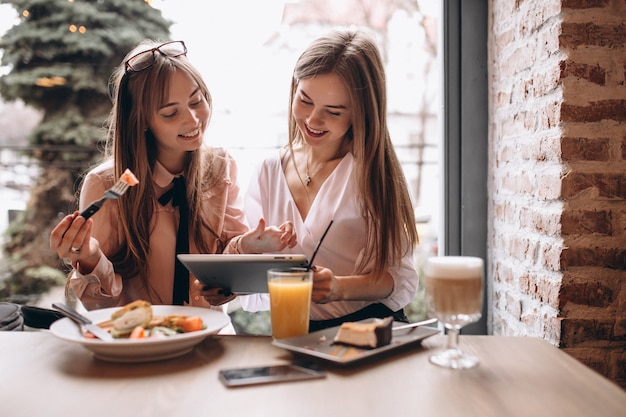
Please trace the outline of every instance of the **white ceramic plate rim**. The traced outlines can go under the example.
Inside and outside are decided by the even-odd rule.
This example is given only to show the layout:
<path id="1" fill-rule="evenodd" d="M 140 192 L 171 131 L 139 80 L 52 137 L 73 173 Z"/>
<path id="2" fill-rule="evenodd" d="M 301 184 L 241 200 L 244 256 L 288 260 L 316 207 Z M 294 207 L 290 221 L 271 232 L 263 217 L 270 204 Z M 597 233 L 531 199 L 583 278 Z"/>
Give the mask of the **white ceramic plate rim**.
<path id="1" fill-rule="evenodd" d="M 230 323 L 230 318 L 222 312 L 205 308 L 186 306 L 153 305 L 153 315 L 159 316 L 176 314 L 201 317 L 206 328 L 200 331 L 179 334 L 161 338 L 149 338 L 137 340 L 121 339 L 116 339 L 110 342 L 83 337 L 78 327 L 68 318 L 63 318 L 56 321 L 51 325 L 50 330 L 55 336 L 68 341 L 77 342 L 85 346 L 98 348 L 103 347 L 114 348 L 115 346 L 126 347 L 134 345 L 141 346 L 151 346 L 167 344 L 176 344 L 186 339 L 198 339 L 218 332 Z M 112 313 L 120 309 L 119 307 L 88 311 L 83 314 L 96 324 L 110 319 Z"/>

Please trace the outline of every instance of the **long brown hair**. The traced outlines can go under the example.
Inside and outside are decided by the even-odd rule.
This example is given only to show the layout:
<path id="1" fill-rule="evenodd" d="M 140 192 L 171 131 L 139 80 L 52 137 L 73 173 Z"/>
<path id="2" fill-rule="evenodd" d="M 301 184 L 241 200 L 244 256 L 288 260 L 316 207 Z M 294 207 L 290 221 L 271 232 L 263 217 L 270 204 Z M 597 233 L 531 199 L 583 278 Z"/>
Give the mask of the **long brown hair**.
<path id="1" fill-rule="evenodd" d="M 366 264 L 374 259 L 374 274 L 381 274 L 393 263 L 412 251 L 418 241 L 413 208 L 405 178 L 390 138 L 387 125 L 386 90 L 384 66 L 378 49 L 372 37 L 362 29 L 334 30 L 313 42 L 302 54 L 296 63 L 291 84 L 290 109 L 300 80 L 326 74 L 333 74 L 340 77 L 348 89 L 353 108 L 351 126 L 343 140 L 343 146 L 351 149 L 354 156 L 358 191 L 362 204 L 363 214 L 368 224 L 368 234 L 366 244 L 366 253 L 358 268 L 362 273 Z M 293 114 L 289 111 L 289 144 L 292 148 L 303 141 Z"/>
<path id="2" fill-rule="evenodd" d="M 149 275 L 148 255 L 150 251 L 149 244 L 155 197 L 152 181 L 156 159 L 156 140 L 148 127 L 148 121 L 165 100 L 171 77 L 177 71 L 184 71 L 196 82 L 211 108 L 212 102 L 210 93 L 200 74 L 184 55 L 173 57 L 154 52 L 154 63 L 148 68 L 135 72 L 127 72 L 124 64 L 128 58 L 157 46 L 162 43 L 149 40 L 141 43 L 130 51 L 111 76 L 113 104 L 109 119 L 106 156 L 114 160 L 113 178 L 118 178 L 127 167 L 141 180 L 131 191 L 117 200 L 125 244 L 114 254 L 108 254 L 117 272 L 124 277 L 140 276 L 146 283 Z M 189 229 L 192 233 L 197 247 L 202 253 L 209 253 L 209 241 L 214 249 L 219 237 L 210 229 L 201 209 L 201 191 L 213 185 L 213 180 L 223 174 L 225 164 L 216 163 L 210 147 L 204 147 L 187 153 L 184 171 L 190 215 Z"/>

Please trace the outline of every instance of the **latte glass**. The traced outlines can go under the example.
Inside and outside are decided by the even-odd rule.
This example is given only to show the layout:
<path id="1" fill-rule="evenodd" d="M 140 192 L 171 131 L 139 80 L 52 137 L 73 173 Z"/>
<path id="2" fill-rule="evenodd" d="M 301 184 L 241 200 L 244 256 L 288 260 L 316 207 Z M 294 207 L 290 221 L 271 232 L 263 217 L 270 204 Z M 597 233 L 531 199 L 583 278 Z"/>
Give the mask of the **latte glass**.
<path id="1" fill-rule="evenodd" d="M 483 275 L 484 263 L 481 258 L 466 256 L 441 256 L 427 258 L 424 269 L 427 307 L 430 316 L 435 317 L 444 325 L 448 334 L 447 344 L 444 350 L 430 357 L 430 361 L 439 366 L 456 369 L 472 368 L 479 363 L 478 358 L 461 350 L 459 346 L 459 336 L 461 328 L 480 319 L 481 315 L 483 299 Z"/>

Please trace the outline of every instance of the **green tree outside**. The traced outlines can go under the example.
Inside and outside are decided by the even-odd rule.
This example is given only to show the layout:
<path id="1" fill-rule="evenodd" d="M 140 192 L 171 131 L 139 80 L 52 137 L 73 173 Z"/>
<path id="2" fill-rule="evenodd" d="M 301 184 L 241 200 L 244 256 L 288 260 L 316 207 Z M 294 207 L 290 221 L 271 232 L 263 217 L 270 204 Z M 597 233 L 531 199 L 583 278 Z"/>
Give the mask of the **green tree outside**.
<path id="1" fill-rule="evenodd" d="M 3 251 L 8 264 L 0 280 L 0 300 L 28 303 L 32 295 L 45 292 L 49 287 L 63 282 L 68 269 L 49 248 L 49 233 L 58 221 L 58 214 L 71 212 L 77 208 L 76 193 L 82 174 L 101 157 L 106 132 L 105 127 L 111 106 L 108 83 L 113 69 L 133 46 L 145 38 L 169 40 L 171 22 L 163 18 L 162 13 L 143 0 L 0 0 L 0 4 L 12 4 L 20 17 L 20 23 L 9 29 L 0 39 L 0 48 L 3 52 L 0 64 L 9 68 L 9 72 L 0 77 L 0 95 L 6 101 L 21 100 L 28 105 L 42 112 L 43 118 L 29 138 L 31 156 L 39 161 L 41 173 L 34 187 L 25 212 L 9 229 Z"/>

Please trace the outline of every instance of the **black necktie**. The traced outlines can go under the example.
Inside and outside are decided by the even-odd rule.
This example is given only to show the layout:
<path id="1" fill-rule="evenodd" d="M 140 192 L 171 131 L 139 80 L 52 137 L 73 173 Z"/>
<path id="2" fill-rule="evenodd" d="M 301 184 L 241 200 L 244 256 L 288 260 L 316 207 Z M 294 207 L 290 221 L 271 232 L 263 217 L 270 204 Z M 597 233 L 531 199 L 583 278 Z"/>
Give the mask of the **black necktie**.
<path id="1" fill-rule="evenodd" d="M 175 177 L 173 180 L 173 188 L 162 195 L 159 199 L 160 204 L 165 205 L 172 199 L 172 206 L 179 206 L 179 217 L 180 217 L 176 242 L 176 254 L 180 254 L 189 253 L 188 218 L 188 209 L 185 182 L 184 177 Z M 189 302 L 189 272 L 177 258 L 175 260 L 175 270 L 173 294 L 173 305 L 182 305 L 186 302 Z"/>

